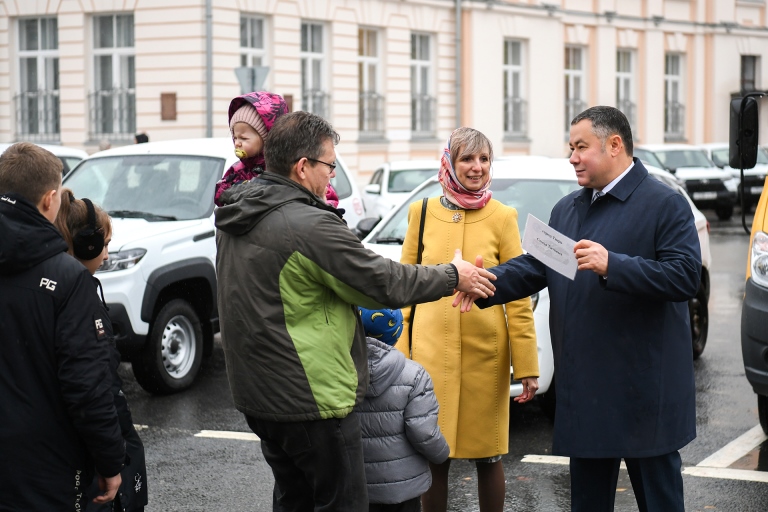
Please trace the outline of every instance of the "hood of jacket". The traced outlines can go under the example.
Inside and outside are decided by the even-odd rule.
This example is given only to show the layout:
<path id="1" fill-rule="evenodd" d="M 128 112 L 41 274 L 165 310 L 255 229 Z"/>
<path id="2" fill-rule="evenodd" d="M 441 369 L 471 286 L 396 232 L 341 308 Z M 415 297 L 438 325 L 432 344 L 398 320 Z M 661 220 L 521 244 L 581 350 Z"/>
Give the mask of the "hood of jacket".
<path id="1" fill-rule="evenodd" d="M 341 218 L 338 211 L 324 202 L 303 186 L 288 178 L 273 173 L 265 172 L 259 177 L 230 190 L 227 197 L 228 203 L 216 209 L 215 214 L 215 224 L 217 228 L 231 235 L 239 236 L 248 233 L 270 212 L 288 203 L 299 202 L 332 212 Z"/>
<path id="2" fill-rule="evenodd" d="M 405 356 L 398 350 L 394 347 L 369 337 L 367 339 L 369 374 L 370 378 L 368 387 L 366 391 L 366 396 L 371 397 L 375 397 L 380 395 L 386 391 L 402 372 L 406 362 Z"/>
<path id="3" fill-rule="evenodd" d="M 0 198 L 0 275 L 13 275 L 33 267 L 55 255 L 67 251 L 67 244 L 54 225 L 43 216 L 36 207 L 25 199 L 13 194 L 2 194 Z"/>

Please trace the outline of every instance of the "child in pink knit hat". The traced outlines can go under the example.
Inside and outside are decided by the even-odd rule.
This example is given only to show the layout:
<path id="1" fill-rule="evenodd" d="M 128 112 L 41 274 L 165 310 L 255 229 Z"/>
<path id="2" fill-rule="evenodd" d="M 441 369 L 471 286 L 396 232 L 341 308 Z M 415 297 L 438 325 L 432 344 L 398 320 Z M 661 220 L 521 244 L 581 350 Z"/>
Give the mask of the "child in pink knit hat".
<path id="1" fill-rule="evenodd" d="M 241 160 L 226 171 L 223 178 L 216 185 L 214 202 L 218 206 L 222 206 L 221 195 L 233 185 L 247 181 L 260 174 L 265 170 L 263 150 L 265 137 L 277 118 L 288 111 L 286 103 L 282 96 L 264 91 L 256 91 L 234 98 L 230 103 L 228 111 L 229 125 L 237 157 Z"/>
<path id="2" fill-rule="evenodd" d="M 221 206 L 226 202 L 222 200 L 222 194 L 234 185 L 248 181 L 265 171 L 265 164 L 263 151 L 265 138 L 277 118 L 288 111 L 287 106 L 282 96 L 264 91 L 257 91 L 236 97 L 231 101 L 228 111 L 229 125 L 235 149 L 236 156 L 241 160 L 226 171 L 223 178 L 216 185 L 214 202 L 217 206 Z M 338 199 L 330 184 L 326 197 L 326 202 L 335 208 L 338 204 Z"/>

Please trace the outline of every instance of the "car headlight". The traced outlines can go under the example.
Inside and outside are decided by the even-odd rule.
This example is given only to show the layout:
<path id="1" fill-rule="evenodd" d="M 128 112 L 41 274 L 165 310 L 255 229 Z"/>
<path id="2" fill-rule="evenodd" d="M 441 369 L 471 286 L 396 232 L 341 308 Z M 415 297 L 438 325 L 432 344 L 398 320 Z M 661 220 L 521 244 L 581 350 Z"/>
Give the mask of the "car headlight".
<path id="1" fill-rule="evenodd" d="M 737 192 L 739 183 L 739 179 L 733 178 L 724 181 L 725 188 L 730 192 Z"/>
<path id="2" fill-rule="evenodd" d="M 760 231 L 755 234 L 753 239 L 751 251 L 751 276 L 754 282 L 764 287 L 768 287 L 768 235 L 764 232 Z"/>
<path id="3" fill-rule="evenodd" d="M 97 272 L 107 272 L 128 269 L 136 265 L 146 253 L 146 249 L 131 249 L 129 250 L 121 251 L 114 253 L 109 253 L 108 257 L 97 270 Z"/>

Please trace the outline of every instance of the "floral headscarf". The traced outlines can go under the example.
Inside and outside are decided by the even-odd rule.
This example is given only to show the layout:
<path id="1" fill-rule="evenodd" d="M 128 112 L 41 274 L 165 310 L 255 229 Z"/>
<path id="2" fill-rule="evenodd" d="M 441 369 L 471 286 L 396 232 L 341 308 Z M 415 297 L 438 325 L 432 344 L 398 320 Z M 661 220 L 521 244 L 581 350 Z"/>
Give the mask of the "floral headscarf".
<path id="1" fill-rule="evenodd" d="M 451 141 L 454 131 L 448 139 L 441 160 L 441 165 L 438 174 L 438 179 L 442 187 L 444 195 L 448 201 L 464 209 L 478 209 L 482 208 L 490 201 L 492 194 L 490 187 L 492 179 L 492 173 L 489 173 L 489 178 L 486 184 L 478 191 L 471 191 L 465 188 L 459 181 L 452 163 L 450 151 L 451 145 Z"/>

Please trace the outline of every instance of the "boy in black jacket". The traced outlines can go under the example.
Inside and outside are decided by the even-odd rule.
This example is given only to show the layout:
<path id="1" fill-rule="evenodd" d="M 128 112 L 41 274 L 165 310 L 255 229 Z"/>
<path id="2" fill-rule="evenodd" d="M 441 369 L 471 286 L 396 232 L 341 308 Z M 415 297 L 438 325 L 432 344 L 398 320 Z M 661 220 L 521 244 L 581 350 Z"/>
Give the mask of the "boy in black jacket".
<path id="1" fill-rule="evenodd" d="M 93 500 L 98 503 L 111 502 L 121 481 L 120 472 L 126 454 L 110 387 L 111 383 L 107 345 L 98 338 L 103 335 L 101 310 L 90 274 L 81 264 L 66 254 L 67 245 L 53 224 L 60 206 L 62 164 L 53 154 L 32 143 L 16 143 L 0 155 L 0 418 L 0 498 L 2 511 L 59 510 L 79 510 L 83 508 L 84 491 L 94 477 L 92 469 L 95 465 L 103 494 Z"/>

